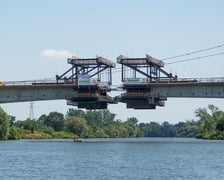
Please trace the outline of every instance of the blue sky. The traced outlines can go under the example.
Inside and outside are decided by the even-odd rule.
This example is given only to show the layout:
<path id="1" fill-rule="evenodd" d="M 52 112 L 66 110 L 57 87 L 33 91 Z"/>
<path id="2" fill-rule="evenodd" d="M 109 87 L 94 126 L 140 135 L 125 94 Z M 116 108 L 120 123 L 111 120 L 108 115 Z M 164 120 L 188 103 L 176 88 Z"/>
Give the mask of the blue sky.
<path id="1" fill-rule="evenodd" d="M 18 1 L 8 0 L 0 0 L 0 21 L 1 25 L 0 32 L 0 81 L 13 81 L 51 78 L 58 74 L 63 73 L 68 67 L 66 57 L 72 54 L 82 57 L 95 57 L 95 55 L 101 55 L 116 62 L 116 57 L 122 54 L 132 57 L 144 57 L 147 53 L 159 59 L 223 44 L 224 40 L 223 34 L 224 30 L 223 20 L 224 14 L 224 1 L 218 0 L 190 0 L 186 1 L 176 0 L 165 1 L 161 0 L 154 1 L 148 0 L 124 0 L 120 1 L 116 0 L 111 1 L 95 0 L 54 0 L 36 1 L 22 0 Z M 224 104 L 222 99 L 168 99 L 165 107 L 161 107 L 156 110 L 127 110 L 124 104 L 114 105 L 109 105 L 109 110 L 117 114 L 117 118 L 124 120 L 128 117 L 136 116 L 140 122 L 158 121 L 157 122 L 167 121 L 171 123 L 194 119 L 194 110 L 200 107 L 205 107 L 209 104 L 214 104 L 224 110 Z M 224 56 L 217 56 L 197 61 L 166 65 L 166 70 L 182 77 L 224 77 Z M 37 119 L 42 114 L 47 114 L 52 111 L 58 111 L 64 113 L 71 106 L 66 106 L 66 101 L 48 101 L 44 102 L 35 102 L 34 114 Z M 19 119 L 24 119 L 28 117 L 29 111 L 29 102 L 25 103 L 5 104 L 1 105 L 8 113 L 14 115 Z M 205 55 L 220 52 L 224 52 L 224 48 L 219 48 L 209 52 L 199 53 L 197 56 Z M 120 84 L 120 73 L 115 73 L 113 79 L 115 85 Z"/>

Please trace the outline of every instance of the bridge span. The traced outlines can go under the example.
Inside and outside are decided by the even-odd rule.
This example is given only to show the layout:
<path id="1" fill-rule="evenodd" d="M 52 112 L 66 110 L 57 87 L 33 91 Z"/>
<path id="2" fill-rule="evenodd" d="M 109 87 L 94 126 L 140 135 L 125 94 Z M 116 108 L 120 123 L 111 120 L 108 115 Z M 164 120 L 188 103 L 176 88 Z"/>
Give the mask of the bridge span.
<path id="1" fill-rule="evenodd" d="M 7 85 L 7 83 L 3 86 L 0 87 L 0 103 L 22 102 L 31 101 L 37 101 L 52 100 L 67 99 L 71 97 L 77 96 L 77 92 L 74 91 L 72 87 L 74 87 L 72 85 L 60 84 L 48 84 L 36 85 L 31 83 L 30 85 L 27 84 L 19 85 L 18 86 L 18 82 L 12 82 L 16 85 Z"/>
<path id="2" fill-rule="evenodd" d="M 136 84 L 123 84 L 123 88 L 127 91 L 126 92 L 114 98 L 119 102 L 123 102 L 127 104 L 127 108 L 140 109 L 154 109 L 158 106 L 164 106 L 167 98 L 224 98 L 224 81 L 220 81 L 223 79 L 211 78 L 205 82 L 194 79 L 194 81 L 188 81 L 178 80 L 174 82 L 160 82 Z"/>
<path id="3" fill-rule="evenodd" d="M 129 58 L 121 55 L 117 58 L 117 62 L 121 64 L 121 77 L 122 85 L 112 89 L 112 73 L 111 68 L 115 68 L 115 64 L 109 60 L 99 56 L 95 58 L 89 58 L 82 59 L 73 57 L 68 59 L 68 63 L 73 66 L 61 75 L 57 75 L 55 81 L 40 81 L 4 82 L 0 83 L 0 103 L 6 103 L 32 101 L 57 100 L 62 99 L 68 100 L 66 104 L 76 106 L 79 108 L 94 109 L 106 109 L 108 104 L 125 103 L 127 104 L 127 108 L 140 109 L 154 109 L 158 106 L 164 106 L 167 98 L 224 98 L 224 78 L 193 79 L 185 78 L 179 78 L 167 72 L 163 69 L 164 63 L 148 55 L 143 58 Z M 108 96 L 108 91 L 121 90 L 125 92 L 115 97 Z M 107 73 L 106 82 L 102 79 L 103 71 Z M 128 76 L 130 70 L 132 71 L 131 76 Z"/>
<path id="4" fill-rule="evenodd" d="M 99 88 L 97 85 L 92 85 L 84 88 L 84 89 L 77 86 L 73 84 L 58 84 L 53 82 L 49 83 L 43 83 L 21 82 L 14 82 L 10 84 L 5 84 L 4 86 L 0 86 L 0 103 L 9 103 L 18 102 L 35 101 L 56 100 L 65 99 L 69 105 L 75 105 L 81 108 L 94 109 L 102 109 L 106 108 L 93 103 L 94 102 L 102 102 L 106 103 L 113 104 L 120 102 L 127 103 L 127 108 L 142 109 L 154 109 L 158 106 L 164 106 L 167 98 L 224 98 L 224 79 L 218 78 L 211 78 L 206 81 L 194 79 L 194 81 L 184 81 L 168 82 L 141 83 L 135 84 L 129 84 L 124 83 L 122 87 L 112 88 L 111 91 L 120 91 L 122 89 L 126 92 L 119 95 L 120 96 L 111 97 L 106 94 L 104 96 L 100 95 Z M 84 105 L 89 102 L 89 107 Z"/>
<path id="5" fill-rule="evenodd" d="M 180 98 L 195 98 L 193 97 L 200 98 L 224 98 L 224 80 L 222 81 L 214 81 L 218 79 L 214 78 L 211 78 L 210 81 L 205 82 L 201 82 L 197 80 L 194 82 L 185 82 L 171 83 L 167 83 L 163 84 L 157 83 L 151 85 L 150 95 L 153 96 L 171 97 Z"/>

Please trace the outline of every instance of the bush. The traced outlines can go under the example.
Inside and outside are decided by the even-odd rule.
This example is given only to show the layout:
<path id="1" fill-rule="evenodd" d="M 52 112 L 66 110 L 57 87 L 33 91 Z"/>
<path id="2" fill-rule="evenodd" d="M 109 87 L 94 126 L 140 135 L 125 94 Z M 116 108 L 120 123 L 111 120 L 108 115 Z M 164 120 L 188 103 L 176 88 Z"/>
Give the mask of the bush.
<path id="1" fill-rule="evenodd" d="M 66 139 L 73 139 L 74 137 L 74 135 L 75 134 L 62 131 L 58 131 L 60 132 L 55 132 L 52 134 L 52 138 L 56 138 L 61 139 L 61 138 Z"/>
<path id="2" fill-rule="evenodd" d="M 97 130 L 94 134 L 96 138 L 109 138 L 109 135 L 105 133 L 103 129 L 100 128 L 98 129 Z"/>
<path id="3" fill-rule="evenodd" d="M 21 138 L 21 134 L 20 129 L 17 128 L 13 126 L 14 127 L 10 127 L 9 132 L 8 139 L 15 140 L 19 140 Z"/>
<path id="4" fill-rule="evenodd" d="M 224 131 L 221 131 L 217 133 L 217 139 L 220 140 L 224 140 Z"/>
<path id="5" fill-rule="evenodd" d="M 23 130 L 21 134 L 21 139 L 47 139 L 51 138 L 51 136 L 42 132 L 36 132 L 36 131 L 33 133 L 32 133 L 28 130 Z"/>

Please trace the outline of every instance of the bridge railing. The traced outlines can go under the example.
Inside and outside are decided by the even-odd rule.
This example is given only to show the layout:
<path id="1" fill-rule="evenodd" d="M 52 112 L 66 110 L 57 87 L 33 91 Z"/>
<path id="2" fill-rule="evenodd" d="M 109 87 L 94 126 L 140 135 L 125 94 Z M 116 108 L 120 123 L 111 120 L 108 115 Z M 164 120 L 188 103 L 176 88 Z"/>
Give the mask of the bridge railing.
<path id="1" fill-rule="evenodd" d="M 177 81 L 180 82 L 200 82 L 198 83 L 203 82 L 224 82 L 224 77 L 213 77 L 211 78 L 178 78 Z"/>
<path id="2" fill-rule="evenodd" d="M 215 77 L 211 78 L 179 78 L 176 80 L 175 81 L 170 79 L 158 79 L 158 81 L 154 81 L 153 83 L 167 83 L 184 82 L 193 82 L 197 83 L 210 82 L 224 82 L 224 77 Z M 44 84 L 55 84 L 56 82 L 55 80 L 51 79 L 44 79 L 40 80 L 36 80 L 20 81 L 5 81 L 1 83 L 5 86 L 17 86 L 21 85 L 22 86 L 27 85 Z M 138 78 L 138 80 L 136 81 L 125 81 L 124 84 L 145 84 L 150 82 L 145 78 Z M 102 82 L 98 82 L 96 81 L 98 80 L 94 79 L 89 83 L 92 85 L 97 84 L 100 86 L 108 86 L 108 83 Z"/>
<path id="3" fill-rule="evenodd" d="M 19 81 L 4 81 L 4 85 L 7 86 L 19 86 L 19 85 L 23 86 L 28 85 L 26 86 L 30 85 L 39 84 L 43 84 L 43 83 L 45 84 L 56 83 L 56 81 L 51 79 L 45 79 L 43 80 L 35 80 Z"/>
<path id="4" fill-rule="evenodd" d="M 72 81 L 60 81 L 56 82 L 56 80 L 52 79 L 42 79 L 38 80 L 34 80 L 18 81 L 8 81 L 0 82 L 3 84 L 0 86 L 24 86 L 33 85 L 37 85 L 46 84 L 44 85 L 51 84 L 57 84 L 55 83 L 62 84 L 73 84 L 75 85 L 76 83 Z M 89 85 L 94 85 L 105 86 L 109 86 L 108 82 L 105 82 L 97 81 L 97 79 L 91 79 L 91 82 L 90 80 Z"/>
<path id="5" fill-rule="evenodd" d="M 150 79 L 144 78 L 133 78 L 125 79 L 123 83 L 126 84 L 140 84 L 157 83 L 182 83 L 180 82 L 185 83 L 183 82 L 188 83 L 193 82 L 198 83 L 209 82 L 207 83 L 212 82 L 224 82 L 224 77 L 213 77 L 211 78 L 178 78 L 174 80 L 175 79 L 165 78 L 158 78 L 158 79 L 154 81 L 150 81 Z"/>

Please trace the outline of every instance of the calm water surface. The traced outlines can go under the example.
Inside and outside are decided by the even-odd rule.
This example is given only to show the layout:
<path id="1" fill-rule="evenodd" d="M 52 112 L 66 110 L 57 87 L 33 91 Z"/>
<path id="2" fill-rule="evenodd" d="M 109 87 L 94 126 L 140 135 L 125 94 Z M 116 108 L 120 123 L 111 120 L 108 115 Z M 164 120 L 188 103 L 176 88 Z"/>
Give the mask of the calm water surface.
<path id="1" fill-rule="evenodd" d="M 173 138 L 139 138 L 135 139 L 87 139 L 80 143 L 75 143 L 71 140 L 31 140 L 9 141 L 0 141 L 0 179 L 46 179 L 50 180 L 77 179 L 120 179 L 124 180 L 128 179 L 184 179 L 191 180 L 204 179 L 208 180 L 215 179 L 219 180 L 224 179 L 224 141 L 212 141 L 191 139 Z"/>

